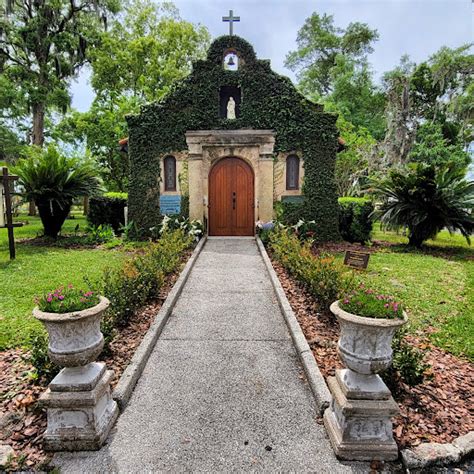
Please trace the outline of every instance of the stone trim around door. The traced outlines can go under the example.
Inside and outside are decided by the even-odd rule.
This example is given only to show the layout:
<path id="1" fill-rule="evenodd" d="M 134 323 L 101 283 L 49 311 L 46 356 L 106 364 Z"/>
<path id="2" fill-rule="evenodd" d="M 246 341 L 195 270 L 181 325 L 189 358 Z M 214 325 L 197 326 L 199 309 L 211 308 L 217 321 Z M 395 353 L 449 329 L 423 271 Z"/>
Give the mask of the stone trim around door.
<path id="1" fill-rule="evenodd" d="M 261 130 L 248 129 L 244 130 L 203 130 L 186 132 L 186 140 L 189 152 L 188 158 L 189 200 L 190 218 L 208 222 L 209 174 L 214 164 L 222 158 L 231 157 L 240 158 L 248 163 L 254 172 L 255 220 L 270 221 L 273 217 L 273 153 L 275 141 L 275 133 L 271 130 Z"/>

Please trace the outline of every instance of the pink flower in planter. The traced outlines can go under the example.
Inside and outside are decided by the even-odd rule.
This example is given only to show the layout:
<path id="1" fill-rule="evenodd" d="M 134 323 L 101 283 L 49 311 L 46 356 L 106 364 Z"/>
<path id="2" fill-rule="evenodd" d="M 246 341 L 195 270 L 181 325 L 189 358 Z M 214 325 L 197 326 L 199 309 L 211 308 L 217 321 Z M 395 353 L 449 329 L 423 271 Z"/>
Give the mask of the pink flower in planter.
<path id="1" fill-rule="evenodd" d="M 63 295 L 60 295 L 58 296 L 59 300 L 62 300 L 60 301 L 64 300 L 64 296 Z"/>

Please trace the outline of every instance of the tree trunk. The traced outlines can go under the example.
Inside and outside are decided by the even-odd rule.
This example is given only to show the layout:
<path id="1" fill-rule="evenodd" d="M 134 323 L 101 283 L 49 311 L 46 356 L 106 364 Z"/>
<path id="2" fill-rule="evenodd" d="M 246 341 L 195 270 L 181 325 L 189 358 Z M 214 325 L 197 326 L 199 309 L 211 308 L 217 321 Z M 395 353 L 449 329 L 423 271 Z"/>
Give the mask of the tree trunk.
<path id="1" fill-rule="evenodd" d="M 83 203 L 83 215 L 87 216 L 89 211 L 89 196 L 84 196 Z"/>
<path id="2" fill-rule="evenodd" d="M 44 128 L 45 108 L 43 103 L 36 103 L 32 105 L 33 115 L 33 120 L 32 141 L 32 145 L 43 146 L 44 140 Z M 34 201 L 29 201 L 29 209 L 28 216 L 36 216 L 36 207 Z"/>
<path id="3" fill-rule="evenodd" d="M 32 200 L 30 201 L 29 202 L 29 207 L 28 216 L 36 216 L 36 206 L 34 201 Z"/>
<path id="4" fill-rule="evenodd" d="M 419 236 L 412 233 L 410 233 L 409 237 L 409 241 L 408 245 L 415 248 L 420 249 L 423 243 L 423 239 Z"/>
<path id="5" fill-rule="evenodd" d="M 33 112 L 33 122 L 32 145 L 43 146 L 44 140 L 44 126 L 45 110 L 44 103 L 35 103 L 32 108 Z"/>
<path id="6" fill-rule="evenodd" d="M 71 203 L 65 205 L 61 208 L 56 203 L 52 203 L 48 200 L 46 201 L 38 202 L 37 205 L 39 213 L 44 229 L 44 235 L 56 239 L 71 209 Z"/>

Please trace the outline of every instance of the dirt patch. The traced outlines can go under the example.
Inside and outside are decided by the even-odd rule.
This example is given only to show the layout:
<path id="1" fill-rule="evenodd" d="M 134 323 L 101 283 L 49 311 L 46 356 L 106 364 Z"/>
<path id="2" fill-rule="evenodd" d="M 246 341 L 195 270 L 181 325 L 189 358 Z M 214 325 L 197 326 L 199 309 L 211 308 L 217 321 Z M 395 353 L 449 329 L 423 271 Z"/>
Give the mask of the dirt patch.
<path id="1" fill-rule="evenodd" d="M 394 419 L 394 435 L 400 448 L 415 446 L 423 442 L 448 443 L 474 429 L 474 414 L 472 410 L 472 401 L 474 397 L 474 364 L 456 357 L 434 346 L 422 335 L 406 336 L 406 341 L 424 352 L 425 360 L 431 367 L 423 383 L 413 387 L 407 385 L 398 377 L 391 381 L 394 396 L 402 413 Z M 334 375 L 336 368 L 343 368 L 336 351 L 339 334 L 339 326 L 332 313 L 319 311 L 318 305 L 301 284 L 291 277 L 279 263 L 272 259 L 273 265 L 319 367 L 325 378 Z"/>

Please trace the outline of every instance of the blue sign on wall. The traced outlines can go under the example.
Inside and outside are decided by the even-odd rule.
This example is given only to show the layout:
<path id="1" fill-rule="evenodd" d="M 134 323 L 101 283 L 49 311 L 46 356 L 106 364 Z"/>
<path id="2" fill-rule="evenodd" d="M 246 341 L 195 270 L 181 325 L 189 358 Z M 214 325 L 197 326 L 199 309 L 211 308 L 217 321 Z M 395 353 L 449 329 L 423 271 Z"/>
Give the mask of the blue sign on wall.
<path id="1" fill-rule="evenodd" d="M 292 195 L 290 196 L 282 196 L 281 199 L 282 202 L 296 203 L 300 203 L 304 202 L 304 196 L 300 195 Z"/>
<path id="2" fill-rule="evenodd" d="M 160 195 L 160 212 L 162 215 L 166 215 L 179 214 L 181 210 L 181 195 Z"/>

